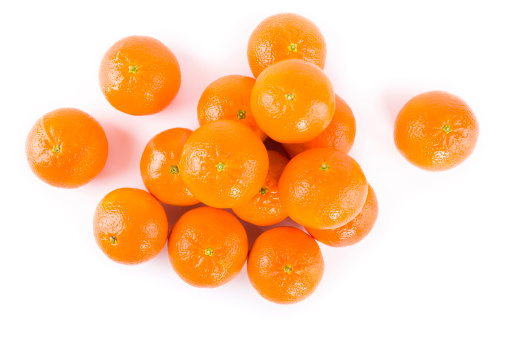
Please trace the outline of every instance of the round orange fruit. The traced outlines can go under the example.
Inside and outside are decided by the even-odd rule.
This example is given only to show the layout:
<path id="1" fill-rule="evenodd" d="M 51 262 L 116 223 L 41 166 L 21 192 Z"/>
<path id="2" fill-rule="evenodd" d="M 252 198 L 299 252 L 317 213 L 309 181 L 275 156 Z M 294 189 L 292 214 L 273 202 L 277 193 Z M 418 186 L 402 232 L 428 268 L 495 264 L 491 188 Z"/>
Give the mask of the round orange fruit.
<path id="1" fill-rule="evenodd" d="M 237 121 L 223 120 L 209 123 L 200 127 L 191 134 L 184 146 L 181 162 L 181 172 L 184 183 L 192 194 L 200 201 L 210 206 L 218 208 L 232 208 L 244 204 L 260 191 L 268 172 L 268 156 L 267 151 L 263 143 L 252 130 Z"/>
<path id="2" fill-rule="evenodd" d="M 30 131 L 26 139 L 25 150 L 29 165 L 34 174 L 43 181 L 53 186 L 63 188 L 77 188 L 93 180 L 104 168 L 108 155 L 108 143 L 105 132 L 99 123 L 90 115 L 78 109 L 72 108 L 61 108 L 46 114 L 37 121 Z"/>
<path id="3" fill-rule="evenodd" d="M 309 236 L 301 230 L 290 227 L 277 227 L 262 233 L 253 244 L 248 257 L 247 270 L 250 281 L 253 286 L 260 295 L 269 301 L 281 304 L 289 304 L 299 302 L 311 295 L 316 289 L 322 278 L 324 270 L 324 261 L 318 244 Z"/>
<path id="4" fill-rule="evenodd" d="M 355 118 L 350 108 L 344 100 L 335 94 L 335 110 L 333 118 L 327 128 L 315 138 L 305 143 L 290 143 L 282 144 L 283 149 L 291 158 L 304 151 L 313 148 L 327 148 L 339 150 L 345 153 L 348 153 L 352 147 L 354 142 L 356 131 L 356 127 Z"/>
<path id="5" fill-rule="evenodd" d="M 255 78 L 267 67 L 279 61 L 287 59 L 299 59 L 313 63 L 323 69 L 325 64 L 326 56 L 326 46 L 324 38 L 318 28 L 313 22 L 302 16 L 291 13 L 284 13 L 271 16 L 262 21 L 255 29 L 251 35 L 248 42 L 248 62 Z"/>
<path id="6" fill-rule="evenodd" d="M 229 75 L 220 78 L 210 84 L 203 92 L 198 103 L 198 119 L 200 126 L 210 122 L 224 119 L 238 121 L 247 126 L 254 131 L 261 140 L 265 140 L 267 136 L 258 126 L 251 111 L 250 100 L 252 89 L 255 83 L 255 79 L 250 77 L 238 75 Z"/>
<path id="7" fill-rule="evenodd" d="M 116 262 L 129 265 L 143 263 L 153 258 L 162 251 L 168 237 L 168 224 L 165 212 L 160 203 L 151 195 L 145 191 L 133 188 L 121 188 L 108 193 L 99 203 L 95 211 L 93 222 L 95 239 L 99 247 L 107 257 Z"/>
<path id="8" fill-rule="evenodd" d="M 207 207 L 201 207 L 187 212 L 180 218 L 171 231 L 168 242 L 168 252 L 171 264 L 178 275 L 189 284 L 196 287 L 217 287 L 228 282 L 238 275 L 245 263 L 248 252 L 248 241 L 246 231 L 236 217 L 224 210 Z"/>
<path id="9" fill-rule="evenodd" d="M 170 104 L 178 92 L 181 84 L 181 75 L 178 61 L 170 49 L 157 39 L 145 36 L 129 36 L 118 41 L 107 51 L 102 60 L 99 72 L 99 81 L 102 92 L 111 105 L 118 110 L 131 115 L 147 115 L 159 112 Z"/>
<path id="10" fill-rule="evenodd" d="M 458 165 L 470 156 L 474 149 L 478 138 L 479 130 L 478 121 L 469 106 L 460 97 L 441 91 L 430 91 L 416 96 L 408 101 L 399 113 L 395 121 L 394 138 L 396 146 L 402 155 L 412 164 L 422 169 L 430 171 L 441 171 L 450 169 Z"/>
<path id="11" fill-rule="evenodd" d="M 305 228 L 316 240 L 333 247 L 340 247 L 349 246 L 357 243 L 369 234 L 374 225 L 378 215 L 378 202 L 374 191 L 368 183 L 368 194 L 364 205 L 359 214 L 351 221 L 343 226 L 333 229 L 321 229 Z"/>
<path id="12" fill-rule="evenodd" d="M 259 76 L 252 90 L 251 105 L 253 115 L 259 126 L 267 135 L 276 141 L 283 143 L 301 143 L 309 141 L 318 136 L 330 123 L 333 117 L 335 108 L 335 98 L 331 82 L 321 69 L 311 63 L 297 59 L 292 59 L 281 61 L 265 69 Z"/>
<path id="13" fill-rule="evenodd" d="M 327 229 L 339 227 L 349 222 L 359 214 L 366 200 L 368 189 L 367 181 L 362 170 L 355 160 L 341 151 L 324 148 L 314 148 L 299 154 L 290 161 L 283 172 L 278 185 L 282 204 L 286 209 L 290 218 L 305 227 L 320 229 Z"/>
<path id="14" fill-rule="evenodd" d="M 278 181 L 285 167 L 289 161 L 287 157 L 276 151 L 268 149 L 269 165 L 268 173 L 263 186 L 257 194 L 249 201 L 245 204 L 238 207 L 233 208 L 234 213 L 243 220 L 259 226 L 269 226 L 280 222 L 287 218 L 288 215 L 280 200 L 278 188 Z"/>
<path id="15" fill-rule="evenodd" d="M 192 195 L 183 182 L 180 171 L 180 162 L 184 144 L 191 134 L 191 130 L 183 128 L 173 128 L 162 132 L 154 136 L 147 144 L 143 152 L 140 163 L 140 168 L 143 181 L 148 191 L 160 201 L 169 205 L 182 206 L 187 206 L 199 203 L 199 201 Z"/>

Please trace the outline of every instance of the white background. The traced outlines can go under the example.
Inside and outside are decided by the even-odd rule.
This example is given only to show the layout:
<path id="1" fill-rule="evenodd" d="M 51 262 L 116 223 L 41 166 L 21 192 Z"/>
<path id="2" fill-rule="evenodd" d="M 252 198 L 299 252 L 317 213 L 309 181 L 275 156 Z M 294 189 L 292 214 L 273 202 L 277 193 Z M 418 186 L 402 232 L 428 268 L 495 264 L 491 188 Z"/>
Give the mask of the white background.
<path id="1" fill-rule="evenodd" d="M 217 337 L 259 336 L 420 337 L 507 337 L 507 299 L 506 142 L 507 108 L 507 22 L 501 1 L 289 1 L 208 1 L 200 3 L 180 1 L 103 1 L 7 1 L 2 4 L 0 70 L 2 163 L 0 167 L 2 186 L 0 249 L 0 337 Z M 233 74 L 251 75 L 246 56 L 247 39 L 256 25 L 268 15 L 289 11 L 299 13 L 314 21 L 322 31 L 328 46 L 326 71 L 338 93 L 352 108 L 357 121 L 357 138 L 350 154 L 360 163 L 379 200 L 380 213 L 373 231 L 363 242 L 352 247 L 336 249 L 321 245 L 326 265 L 324 277 L 315 294 L 299 304 L 284 306 L 268 303 L 250 286 L 245 268 L 233 282 L 216 289 L 195 289 L 179 279 L 171 267 L 165 250 L 153 260 L 138 266 L 122 266 L 107 259 L 94 243 L 91 220 L 97 202 L 111 190 L 121 187 L 143 187 L 138 164 L 145 144 L 156 133 L 175 126 L 197 128 L 196 104 L 205 86 L 222 75 Z M 466 162 L 451 171 L 439 173 L 424 172 L 409 164 L 395 149 L 392 134 L 394 118 L 404 103 L 417 93 L 435 89 L 448 91 L 465 99 L 479 119 L 480 135 L 476 150 Z M 97 117 L 109 138 L 110 154 L 104 171 L 92 183 L 75 190 L 57 189 L 40 182 L 29 170 L 24 153 L 24 140 L 33 123 L 43 114 L 60 107 L 77 107 Z M 117 39 L 134 34 L 150 35 L 164 42 L 177 55 L 182 73 L 182 87 L 174 102 L 160 114 L 136 118 L 114 110 L 102 96 L 98 83 L 98 68 L 102 55 Z M 167 206 L 168 217 L 173 224 L 183 211 Z M 247 226 L 251 239 L 264 229 Z"/>

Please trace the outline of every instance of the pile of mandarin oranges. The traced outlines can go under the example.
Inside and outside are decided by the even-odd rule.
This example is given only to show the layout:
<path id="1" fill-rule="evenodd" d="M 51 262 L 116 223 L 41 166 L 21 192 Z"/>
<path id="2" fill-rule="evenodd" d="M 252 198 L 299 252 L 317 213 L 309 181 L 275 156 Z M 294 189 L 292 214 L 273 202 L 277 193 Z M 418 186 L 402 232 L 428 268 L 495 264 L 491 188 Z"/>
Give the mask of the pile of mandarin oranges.
<path id="1" fill-rule="evenodd" d="M 315 24 L 301 15 L 287 13 L 269 16 L 255 28 L 248 42 L 248 60 L 253 76 L 226 75 L 208 85 L 195 106 L 200 127 L 195 130 L 174 127 L 155 135 L 146 146 L 139 161 L 142 179 L 147 190 L 121 188 L 108 193 L 97 205 L 93 221 L 93 231 L 97 245 L 109 259 L 122 264 L 139 264 L 154 258 L 167 245 L 171 266 L 184 281 L 195 287 L 217 287 L 231 281 L 242 269 L 246 262 L 250 283 L 263 298 L 276 303 L 289 304 L 303 300 L 315 291 L 323 275 L 324 261 L 318 242 L 335 247 L 351 246 L 367 236 L 377 219 L 378 205 L 375 193 L 358 163 L 347 154 L 354 143 L 356 128 L 353 112 L 344 100 L 334 92 L 332 83 L 323 70 L 326 59 L 326 41 Z M 472 111 L 462 99 L 442 91 L 421 93 L 408 101 L 399 113 L 394 126 L 394 141 L 400 153 L 412 164 L 425 170 L 440 171 L 452 168 L 464 161 L 474 149 L 478 135 L 478 123 Z M 26 155 L 31 169 L 41 180 L 55 187 L 77 188 L 93 180 L 104 168 L 108 155 L 108 143 L 105 132 L 95 118 L 76 108 L 63 108 L 47 113 L 35 123 L 26 140 Z M 99 85 L 107 101 L 120 112 L 139 116 L 158 113 L 169 105 L 180 89 L 181 75 L 176 56 L 161 41 L 145 36 L 130 36 L 117 41 L 104 55 L 99 70 Z M 278 226 L 263 232 L 249 249 L 247 233 L 239 219 L 260 227 L 278 224 L 288 217 L 308 231 L 288 226 Z M 175 206 L 197 206 L 183 214 L 176 224 L 169 224 L 162 203 Z M 284 152 L 266 149 L 265 142 L 269 137 L 272 144 L 279 143 Z"/>

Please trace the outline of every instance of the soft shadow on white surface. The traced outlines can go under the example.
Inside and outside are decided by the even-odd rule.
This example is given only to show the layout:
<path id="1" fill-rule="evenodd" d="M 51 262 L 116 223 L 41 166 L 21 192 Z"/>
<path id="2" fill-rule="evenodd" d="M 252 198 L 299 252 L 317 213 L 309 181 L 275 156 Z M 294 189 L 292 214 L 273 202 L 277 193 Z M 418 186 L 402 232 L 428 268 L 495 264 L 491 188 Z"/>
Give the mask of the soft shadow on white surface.
<path id="1" fill-rule="evenodd" d="M 109 179 L 111 176 L 115 176 L 125 172 L 125 171 L 130 170 L 129 163 L 132 160 L 134 140 L 129 132 L 109 122 L 101 124 L 106 134 L 108 141 L 108 156 L 106 164 L 103 170 L 95 180 L 95 182 L 98 182 Z"/>

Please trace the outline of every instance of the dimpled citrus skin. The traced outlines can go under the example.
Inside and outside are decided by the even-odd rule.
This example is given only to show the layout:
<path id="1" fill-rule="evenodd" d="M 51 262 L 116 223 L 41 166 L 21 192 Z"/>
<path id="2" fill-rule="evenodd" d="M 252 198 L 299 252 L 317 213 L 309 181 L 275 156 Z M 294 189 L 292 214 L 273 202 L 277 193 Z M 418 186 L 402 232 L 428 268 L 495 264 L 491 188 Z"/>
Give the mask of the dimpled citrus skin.
<path id="1" fill-rule="evenodd" d="M 45 182 L 53 186 L 63 188 L 77 188 L 93 180 L 102 170 L 105 166 L 108 154 L 108 143 L 105 132 L 97 121 L 93 117 L 78 109 L 72 108 L 61 108 L 46 114 L 34 124 L 27 137 L 25 147 L 26 156 L 31 169 L 36 176 Z"/>
<path id="2" fill-rule="evenodd" d="M 324 131 L 315 138 L 305 143 L 282 144 L 283 149 L 289 156 L 291 158 L 308 149 L 315 148 L 327 148 L 339 150 L 345 153 L 348 153 L 352 147 L 355 139 L 356 129 L 355 117 L 354 116 L 351 109 L 344 100 L 335 94 L 335 112 L 330 124 Z"/>
<path id="3" fill-rule="evenodd" d="M 326 46 L 324 38 L 318 28 L 313 22 L 302 16 L 291 13 L 284 13 L 271 16 L 262 21 L 255 29 L 251 35 L 248 42 L 248 62 L 255 78 L 267 67 L 279 61 L 287 59 L 301 59 L 312 63 L 324 69 L 326 57 Z"/>
<path id="4" fill-rule="evenodd" d="M 333 117 L 335 108 L 335 96 L 331 82 L 321 69 L 311 63 L 296 59 L 279 62 L 267 68 L 259 75 L 252 91 L 251 104 L 252 111 L 259 127 L 270 137 L 276 141 L 283 143 L 300 143 L 309 141 L 318 136 L 330 123 Z"/>
<path id="5" fill-rule="evenodd" d="M 305 228 L 316 240 L 333 247 L 343 247 L 352 245 L 357 243 L 367 236 L 370 232 L 374 225 L 378 215 L 378 202 L 374 191 L 368 183 L 368 194 L 364 205 L 361 211 L 353 220 L 341 227 L 334 229 L 328 229 L 322 230 L 309 228 Z"/>
<path id="6" fill-rule="evenodd" d="M 171 264 L 179 276 L 190 285 L 197 287 L 217 287 L 228 282 L 238 275 L 245 263 L 248 252 L 248 240 L 246 232 L 242 225 L 235 216 L 224 210 L 207 207 L 201 207 L 187 212 L 180 218 L 171 231 L 168 242 L 168 252 Z"/>
<path id="7" fill-rule="evenodd" d="M 215 121 L 227 119 L 238 121 L 252 129 L 261 140 L 266 140 L 267 136 L 258 126 L 251 111 L 250 102 L 251 92 L 256 80 L 250 77 L 238 75 L 229 75 L 220 78 L 211 83 L 203 92 L 198 103 L 198 120 L 200 125 Z"/>
<path id="8" fill-rule="evenodd" d="M 232 208 L 244 204 L 254 196 L 261 188 L 267 175 L 269 162 L 267 151 L 262 141 L 257 137 L 253 131 L 239 122 L 228 120 L 222 120 L 205 124 L 194 131 L 185 144 L 181 160 L 181 170 L 183 181 L 192 194 L 200 201 L 215 208 Z"/>
<path id="9" fill-rule="evenodd" d="M 140 168 L 143 181 L 148 191 L 160 201 L 169 205 L 182 206 L 187 206 L 200 203 L 190 192 L 184 184 L 179 171 L 181 156 L 184 144 L 193 131 L 183 128 L 172 128 L 164 131 L 158 134 L 151 139 L 146 146 L 143 152 L 140 163 Z"/>
<path id="10" fill-rule="evenodd" d="M 336 228 L 346 224 L 359 214 L 366 200 L 368 189 L 367 182 L 363 172 L 355 160 L 341 151 L 322 148 L 316 148 L 305 151 L 293 158 L 286 167 L 280 178 L 279 184 L 280 198 L 288 213 L 290 218 L 304 227 L 320 229 Z"/>
<path id="11" fill-rule="evenodd" d="M 441 171 L 450 169 L 458 165 L 470 156 L 474 149 L 478 138 L 479 130 L 478 121 L 469 106 L 460 97 L 441 91 L 432 91 L 417 95 L 406 103 L 399 113 L 395 122 L 394 135 L 395 144 L 402 155 L 412 164 L 422 169 L 430 171 Z"/>
<path id="12" fill-rule="evenodd" d="M 119 263 L 130 265 L 143 263 L 155 257 L 163 248 L 166 242 L 168 234 L 168 222 L 164 209 L 156 199 L 146 191 L 133 188 L 121 188 L 108 193 L 99 203 L 95 211 L 93 222 L 95 239 L 99 247 L 108 258 Z"/>
<path id="13" fill-rule="evenodd" d="M 272 150 L 268 150 L 269 164 L 268 174 L 261 190 L 249 201 L 245 204 L 233 209 L 234 213 L 243 220 L 259 226 L 269 226 L 280 222 L 287 218 L 288 215 L 280 200 L 278 188 L 278 181 L 285 167 L 289 161 L 287 157 L 276 151 Z"/>
<path id="14" fill-rule="evenodd" d="M 179 90 L 181 82 L 181 75 L 178 62 L 174 54 L 159 40 L 145 36 L 129 36 L 118 41 L 107 51 L 102 60 L 99 72 L 99 81 L 101 89 L 106 98 L 113 107 L 125 113 L 132 115 L 147 115 L 159 112 L 171 103 Z"/>
<path id="15" fill-rule="evenodd" d="M 301 230 L 290 227 L 277 227 L 262 233 L 253 244 L 248 257 L 247 270 L 250 282 L 260 295 L 269 301 L 281 304 L 291 304 L 301 301 L 311 295 L 316 289 L 322 278 L 324 270 L 324 262 L 318 243 Z"/>

